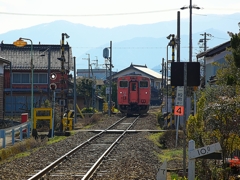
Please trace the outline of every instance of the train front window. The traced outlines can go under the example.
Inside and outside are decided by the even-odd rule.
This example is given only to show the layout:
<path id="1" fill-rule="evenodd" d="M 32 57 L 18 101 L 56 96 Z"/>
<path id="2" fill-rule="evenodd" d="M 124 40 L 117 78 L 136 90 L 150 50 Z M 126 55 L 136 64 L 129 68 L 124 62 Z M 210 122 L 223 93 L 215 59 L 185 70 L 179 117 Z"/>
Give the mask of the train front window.
<path id="1" fill-rule="evenodd" d="M 140 87 L 148 87 L 148 81 L 140 81 Z"/>
<path id="2" fill-rule="evenodd" d="M 132 91 L 136 91 L 136 83 L 132 83 Z"/>
<path id="3" fill-rule="evenodd" d="M 121 88 L 126 87 L 128 87 L 128 82 L 126 81 L 120 81 L 119 85 Z"/>

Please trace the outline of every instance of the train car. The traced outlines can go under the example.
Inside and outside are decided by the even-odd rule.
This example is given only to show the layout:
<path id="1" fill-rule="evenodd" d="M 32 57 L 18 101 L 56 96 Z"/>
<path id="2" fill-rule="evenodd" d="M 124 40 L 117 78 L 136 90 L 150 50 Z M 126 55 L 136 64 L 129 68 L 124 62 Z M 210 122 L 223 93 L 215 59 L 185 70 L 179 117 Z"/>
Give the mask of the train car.
<path id="1" fill-rule="evenodd" d="M 119 77 L 117 83 L 117 92 L 118 108 L 121 113 L 128 115 L 132 115 L 137 114 L 139 115 L 147 113 L 150 105 L 151 91 L 150 79 L 147 77 L 140 75 L 124 75 L 126 76 Z"/>

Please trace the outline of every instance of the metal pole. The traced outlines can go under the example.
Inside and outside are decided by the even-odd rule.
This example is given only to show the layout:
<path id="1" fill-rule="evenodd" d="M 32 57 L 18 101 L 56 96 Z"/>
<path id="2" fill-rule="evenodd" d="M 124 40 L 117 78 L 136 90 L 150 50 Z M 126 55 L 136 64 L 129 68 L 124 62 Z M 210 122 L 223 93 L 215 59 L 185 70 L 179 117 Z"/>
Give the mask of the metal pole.
<path id="1" fill-rule="evenodd" d="M 66 34 L 62 33 L 61 49 L 61 81 L 60 79 L 61 89 L 60 87 L 61 91 L 60 90 L 61 97 L 61 101 L 59 102 L 61 102 L 60 106 L 61 106 L 61 121 L 62 119 L 63 119 L 65 102 L 64 93 L 64 75 L 65 71 L 64 64 L 65 60 L 64 51 L 64 35 Z M 63 131 L 63 127 L 62 120 L 60 124 L 60 131 Z"/>
<path id="2" fill-rule="evenodd" d="M 54 135 L 54 116 L 55 110 L 54 112 L 55 106 L 55 90 L 53 90 L 53 101 L 52 114 L 52 136 L 51 136 L 53 139 Z"/>
<path id="3" fill-rule="evenodd" d="M 33 49 L 33 44 L 31 39 L 29 39 L 25 38 L 25 39 L 30 41 L 31 43 L 31 129 L 33 132 L 33 67 L 34 69 L 33 62 L 33 51 L 32 53 Z"/>
<path id="4" fill-rule="evenodd" d="M 90 54 L 88 54 L 88 78 L 90 78 Z"/>
<path id="5" fill-rule="evenodd" d="M 167 88 L 167 63 L 165 62 L 165 88 Z M 166 97 L 166 109 L 165 108 L 166 112 L 168 112 L 168 102 Z M 168 91 L 166 93 L 167 96 L 168 96 Z M 168 89 L 167 89 L 168 90 Z"/>
<path id="6" fill-rule="evenodd" d="M 189 33 L 189 62 L 192 62 L 192 0 L 190 0 L 189 11 L 190 9 L 190 18 Z"/>
<path id="7" fill-rule="evenodd" d="M 167 111 L 167 118 L 168 116 L 168 44 L 167 46 L 167 50 L 166 63 L 167 63 L 166 66 L 167 64 L 166 69 L 167 74 L 166 81 L 167 95 L 167 109 L 166 107 Z M 168 123 L 167 122 L 167 124 L 168 124 Z"/>
<path id="8" fill-rule="evenodd" d="M 48 50 L 48 88 L 49 86 L 48 91 L 48 99 L 50 99 L 50 81 L 51 67 L 51 59 L 50 61 L 51 57 L 51 47 L 49 47 Z"/>
<path id="9" fill-rule="evenodd" d="M 76 99 L 77 101 L 76 92 L 76 57 L 72 57 L 74 58 L 74 125 L 76 122 L 76 116 L 77 118 L 76 109 L 76 102 L 77 104 Z"/>
<path id="10" fill-rule="evenodd" d="M 164 71 L 164 58 L 162 58 L 162 78 L 161 91 L 162 94 L 161 99 L 162 97 L 162 103 L 163 101 L 163 95 L 164 81 L 164 77 L 163 79 Z"/>
<path id="11" fill-rule="evenodd" d="M 11 114 L 12 124 L 13 122 L 13 102 L 12 89 L 12 77 L 13 79 L 12 74 L 12 62 L 10 62 L 10 88 L 11 102 L 11 108 L 12 106 L 11 110 Z"/>
<path id="12" fill-rule="evenodd" d="M 64 77 L 65 71 L 64 62 L 65 64 L 64 46 L 64 37 L 65 35 L 67 39 L 68 38 L 70 37 L 68 34 L 64 33 L 62 33 L 61 50 L 61 58 L 57 58 L 60 59 L 61 59 L 61 78 L 60 83 L 61 81 L 61 89 L 60 93 L 61 95 L 61 101 L 60 99 L 61 103 L 60 105 L 61 107 L 61 120 L 62 120 L 64 113 L 64 109 L 67 103 L 66 98 L 64 91 L 65 85 L 65 81 Z M 63 125 L 61 121 L 60 125 L 61 123 L 60 127 L 60 131 L 63 131 Z"/>
<path id="13" fill-rule="evenodd" d="M 177 44 L 177 62 L 180 62 L 180 11 L 178 11 L 177 14 L 177 39 L 178 37 Z"/>
<path id="14" fill-rule="evenodd" d="M 187 177 L 186 176 L 186 114 L 187 98 L 187 63 L 184 63 L 184 108 L 183 123 L 183 176 Z"/>
<path id="15" fill-rule="evenodd" d="M 204 34 L 204 53 L 207 49 L 207 45 L 206 32 Z M 204 55 L 204 73 L 205 83 L 206 81 L 206 58 Z"/>
<path id="16" fill-rule="evenodd" d="M 109 98 L 110 104 L 109 102 L 110 106 L 109 111 L 110 109 L 109 114 L 111 117 L 112 100 L 112 41 L 110 41 L 110 89 L 109 87 L 110 91 L 109 94 Z"/>
<path id="17" fill-rule="evenodd" d="M 178 139 L 178 134 L 179 124 L 179 120 L 180 116 L 177 116 L 176 129 L 176 141 L 175 146 L 177 149 Z"/>
<path id="18" fill-rule="evenodd" d="M 172 109 L 171 124 L 171 128 L 175 129 L 175 124 L 174 126 L 175 122 L 174 108 L 175 104 L 175 86 L 172 86 Z M 172 49 L 172 63 L 174 63 L 175 59 L 175 53 L 174 49 L 175 45 L 175 37 L 173 33 L 172 38 L 171 42 L 172 41 L 171 45 Z"/>

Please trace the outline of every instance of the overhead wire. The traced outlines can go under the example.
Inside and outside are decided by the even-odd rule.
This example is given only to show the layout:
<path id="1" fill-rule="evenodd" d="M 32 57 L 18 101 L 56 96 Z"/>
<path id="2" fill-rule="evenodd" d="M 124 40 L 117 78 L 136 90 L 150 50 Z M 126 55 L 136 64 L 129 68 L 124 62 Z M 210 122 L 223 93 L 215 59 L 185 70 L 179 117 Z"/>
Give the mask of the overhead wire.
<path id="1" fill-rule="evenodd" d="M 173 11 L 180 10 L 180 8 L 175 8 L 171 9 L 165 9 L 149 11 L 131 12 L 117 13 L 113 13 L 95 14 L 38 14 L 24 13 L 6 12 L 1 11 L 0 14 L 10 15 L 14 15 L 31 16 L 48 16 L 63 17 L 61 16 L 70 17 L 79 17 L 102 16 L 113 16 L 130 15 L 142 14 L 159 13 Z M 230 9 L 220 8 L 202 8 L 200 9 L 209 10 L 218 10 L 220 11 L 225 10 L 234 11 L 240 11 L 240 9 L 235 9 L 235 8 Z M 202 14 L 195 14 L 198 15 L 206 16 L 208 15 Z"/>
<path id="2" fill-rule="evenodd" d="M 175 11 L 179 9 L 177 8 L 173 9 L 167 9 L 151 11 L 134 12 L 120 13 L 115 13 L 99 14 L 71 14 L 73 15 L 69 14 L 34 14 L 22 13 L 6 12 L 0 12 L 0 14 L 10 15 L 14 15 L 31 16 L 48 16 L 61 17 L 65 16 L 63 17 L 79 17 L 96 16 L 114 16 L 127 15 L 131 15 L 142 14 L 159 13 L 164 12 Z"/>

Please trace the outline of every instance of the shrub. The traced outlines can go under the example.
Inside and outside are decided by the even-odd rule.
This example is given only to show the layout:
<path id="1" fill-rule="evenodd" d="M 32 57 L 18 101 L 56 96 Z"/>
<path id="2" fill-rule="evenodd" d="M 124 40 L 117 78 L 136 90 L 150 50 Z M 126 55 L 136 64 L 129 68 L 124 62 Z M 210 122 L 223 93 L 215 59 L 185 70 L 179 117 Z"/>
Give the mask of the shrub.
<path id="1" fill-rule="evenodd" d="M 97 110 L 92 108 L 93 107 L 88 107 L 90 108 L 84 108 L 80 111 L 83 113 L 94 113 L 99 112 Z"/>
<path id="2" fill-rule="evenodd" d="M 159 142 L 162 146 L 162 148 L 174 148 L 176 143 L 176 130 L 168 130 L 170 131 L 166 131 L 162 134 L 163 135 L 159 137 Z M 182 147 L 183 139 L 183 133 L 182 131 L 178 131 L 178 144 L 177 142 L 178 147 Z"/>

